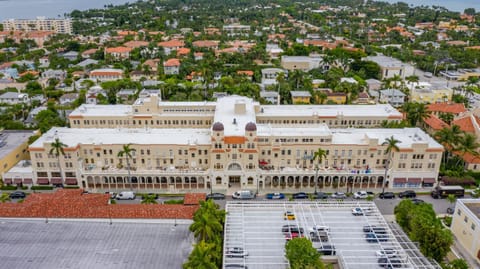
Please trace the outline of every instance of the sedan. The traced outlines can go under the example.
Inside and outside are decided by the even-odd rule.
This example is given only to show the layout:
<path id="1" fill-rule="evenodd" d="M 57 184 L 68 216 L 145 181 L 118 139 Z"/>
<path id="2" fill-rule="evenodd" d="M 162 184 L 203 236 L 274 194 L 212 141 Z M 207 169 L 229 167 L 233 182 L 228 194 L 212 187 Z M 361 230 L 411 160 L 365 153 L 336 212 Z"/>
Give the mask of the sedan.
<path id="1" fill-rule="evenodd" d="M 248 256 L 248 252 L 243 249 L 244 248 L 238 247 L 231 247 L 233 248 L 228 248 L 226 251 L 226 257 L 233 258 L 243 258 L 246 256 Z"/>
<path id="2" fill-rule="evenodd" d="M 269 193 L 267 194 L 266 195 L 266 199 L 284 199 L 285 197 L 286 196 L 282 193 Z"/>
<path id="3" fill-rule="evenodd" d="M 420 204 L 425 203 L 424 200 L 418 199 L 419 198 L 414 198 L 410 200 L 412 201 L 412 202 L 417 205 Z"/>
<path id="4" fill-rule="evenodd" d="M 313 194 L 313 197 L 316 199 L 326 199 L 328 198 L 328 194 L 327 194 L 323 192 L 318 192 L 315 194 Z"/>
<path id="5" fill-rule="evenodd" d="M 20 191 L 17 191 L 10 193 L 9 197 L 11 198 L 9 199 L 23 199 L 27 196 L 26 195 L 24 192 Z"/>
<path id="6" fill-rule="evenodd" d="M 304 192 L 299 192 L 294 194 L 291 196 L 295 199 L 306 199 L 310 198 L 307 196 L 309 195 Z"/>
<path id="7" fill-rule="evenodd" d="M 288 211 L 284 213 L 284 220 L 295 220 L 296 218 L 294 213 L 289 211 Z"/>
<path id="8" fill-rule="evenodd" d="M 357 199 L 365 199 L 369 196 L 368 195 L 366 191 L 359 191 L 354 193 L 354 198 Z"/>
<path id="9" fill-rule="evenodd" d="M 210 193 L 212 194 L 207 194 L 206 198 L 209 199 L 217 200 L 221 200 L 225 199 L 225 195 L 221 193 Z"/>
<path id="10" fill-rule="evenodd" d="M 361 208 L 357 207 L 352 209 L 352 214 L 355 216 L 360 216 L 364 215 L 363 212 L 363 210 Z"/>
<path id="11" fill-rule="evenodd" d="M 347 198 L 346 194 L 342 192 L 336 192 L 332 194 L 331 197 L 331 198 L 336 199 L 343 199 Z"/>
<path id="12" fill-rule="evenodd" d="M 381 198 L 379 199 L 393 199 L 395 198 L 395 194 L 392 192 L 382 192 L 384 193 L 380 193 L 379 197 Z"/>
<path id="13" fill-rule="evenodd" d="M 385 249 L 376 251 L 376 254 L 378 258 L 383 257 L 392 258 L 396 256 L 397 255 L 397 251 L 395 249 L 391 248 L 383 248 Z"/>
<path id="14" fill-rule="evenodd" d="M 285 235 L 285 237 L 286 241 L 290 241 L 291 239 L 304 237 L 303 235 L 299 233 L 292 232 L 290 233 Z"/>
<path id="15" fill-rule="evenodd" d="M 378 259 L 378 263 L 380 267 L 385 268 L 399 268 L 403 267 L 403 262 L 399 259 L 395 257 L 390 258 L 384 257 L 382 257 Z"/>

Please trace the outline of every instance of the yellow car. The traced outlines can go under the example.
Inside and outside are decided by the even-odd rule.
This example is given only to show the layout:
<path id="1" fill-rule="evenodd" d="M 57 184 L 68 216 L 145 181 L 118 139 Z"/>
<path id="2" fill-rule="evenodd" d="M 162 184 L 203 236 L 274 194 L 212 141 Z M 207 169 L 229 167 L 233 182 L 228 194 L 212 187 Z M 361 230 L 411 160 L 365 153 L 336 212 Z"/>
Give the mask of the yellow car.
<path id="1" fill-rule="evenodd" d="M 288 211 L 284 213 L 284 220 L 295 220 L 296 218 L 294 214 L 292 212 Z"/>

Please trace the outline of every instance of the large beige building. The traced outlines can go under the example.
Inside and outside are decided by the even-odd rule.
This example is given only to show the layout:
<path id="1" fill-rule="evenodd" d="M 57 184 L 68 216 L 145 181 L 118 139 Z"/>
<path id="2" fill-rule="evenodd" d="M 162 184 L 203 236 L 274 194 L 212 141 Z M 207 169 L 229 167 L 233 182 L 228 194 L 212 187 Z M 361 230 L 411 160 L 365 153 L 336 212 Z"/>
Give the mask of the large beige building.
<path id="1" fill-rule="evenodd" d="M 16 164 L 21 160 L 25 159 L 29 159 L 28 146 L 28 138 L 36 133 L 32 131 L 21 131 L 23 130 L 15 131 L 11 130 L 5 131 L 0 130 L 0 175 L 1 175 L 9 170 Z M 3 181 L 6 185 L 10 182 L 3 177 Z"/>
<path id="2" fill-rule="evenodd" d="M 9 19 L 3 21 L 3 27 L 4 31 L 24 31 L 28 32 L 33 31 L 52 31 L 57 33 L 66 34 L 72 34 L 72 21 L 69 19 L 48 19 L 44 17 L 37 17 L 37 19 Z"/>
<path id="3" fill-rule="evenodd" d="M 470 265 L 477 269 L 480 265 L 480 199 L 459 199 L 456 203 L 455 211 L 453 215 L 451 230 L 458 241 L 466 251 L 477 263 Z"/>
<path id="4" fill-rule="evenodd" d="M 392 129 L 376 129 L 383 120 L 400 120 L 401 114 L 389 105 L 357 106 L 264 106 L 246 97 L 234 96 L 223 97 L 216 102 L 162 102 L 155 94 L 147 98 L 140 98 L 133 106 L 117 105 L 113 106 L 83 105 L 70 115 L 71 128 L 53 128 L 30 146 L 32 162 L 32 175 L 36 184 L 58 184 L 77 185 L 89 189 L 153 189 L 167 191 L 178 191 L 195 189 L 224 191 L 229 188 L 244 188 L 263 191 L 286 188 L 312 190 L 316 183 L 318 188 L 328 187 L 361 188 L 381 188 L 384 181 L 388 188 L 415 187 L 432 184 L 436 181 L 440 164 L 443 147 L 418 128 Z M 401 141 L 400 152 L 393 153 L 393 160 L 386 180 L 384 167 L 388 157 L 384 141 L 392 136 Z M 65 155 L 60 158 L 61 171 L 54 156 L 49 155 L 50 145 L 57 138 L 66 144 Z M 119 159 L 118 153 L 126 143 L 136 150 L 129 162 L 131 167 L 129 176 L 125 157 Z M 317 179 L 313 154 L 320 148 L 327 150 L 327 155 L 319 166 Z"/>

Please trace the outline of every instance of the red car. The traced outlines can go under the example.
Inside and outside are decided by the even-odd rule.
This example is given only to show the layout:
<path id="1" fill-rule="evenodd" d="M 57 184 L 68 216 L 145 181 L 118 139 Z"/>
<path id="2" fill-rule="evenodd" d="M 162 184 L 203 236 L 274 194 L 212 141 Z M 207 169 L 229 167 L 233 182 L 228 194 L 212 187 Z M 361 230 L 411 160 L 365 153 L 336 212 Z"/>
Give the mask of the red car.
<path id="1" fill-rule="evenodd" d="M 304 237 L 303 234 L 298 233 L 294 232 L 292 232 L 285 235 L 286 242 L 287 241 L 288 241 L 292 239 L 297 238 Z"/>

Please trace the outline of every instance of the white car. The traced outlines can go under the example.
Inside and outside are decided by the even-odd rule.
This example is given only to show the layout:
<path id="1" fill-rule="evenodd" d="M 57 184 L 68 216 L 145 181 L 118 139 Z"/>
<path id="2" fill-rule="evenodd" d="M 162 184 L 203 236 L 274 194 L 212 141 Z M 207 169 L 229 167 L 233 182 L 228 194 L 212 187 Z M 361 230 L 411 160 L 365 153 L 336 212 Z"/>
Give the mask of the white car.
<path id="1" fill-rule="evenodd" d="M 383 248 L 385 249 L 376 251 L 376 256 L 380 258 L 383 257 L 392 258 L 396 256 L 397 255 L 397 251 L 395 249 L 391 248 Z"/>
<path id="2" fill-rule="evenodd" d="M 368 197 L 368 193 L 365 191 L 359 191 L 354 193 L 354 198 L 357 199 L 366 199 Z"/>
<path id="3" fill-rule="evenodd" d="M 329 227 L 328 226 L 318 225 L 314 225 L 313 227 L 309 229 L 310 234 L 311 233 L 322 232 L 326 232 L 328 235 L 329 231 Z"/>
<path id="4" fill-rule="evenodd" d="M 332 194 L 331 197 L 331 198 L 336 199 L 343 199 L 347 198 L 346 194 L 342 192 L 336 192 Z"/>

